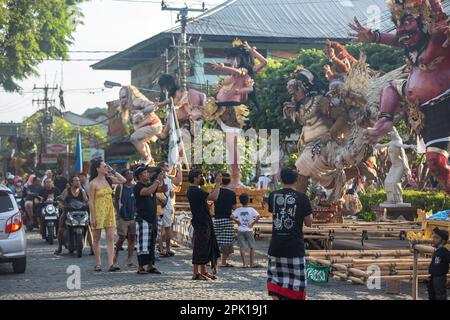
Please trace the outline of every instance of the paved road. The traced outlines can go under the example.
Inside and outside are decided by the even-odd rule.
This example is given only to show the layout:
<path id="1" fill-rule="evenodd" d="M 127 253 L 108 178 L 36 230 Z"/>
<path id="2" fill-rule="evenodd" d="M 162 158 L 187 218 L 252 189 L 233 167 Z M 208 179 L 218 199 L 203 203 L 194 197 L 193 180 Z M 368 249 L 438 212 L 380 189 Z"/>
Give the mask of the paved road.
<path id="1" fill-rule="evenodd" d="M 178 248 L 176 257 L 161 260 L 157 265 L 164 275 L 137 275 L 135 269 L 130 269 L 125 266 L 125 252 L 121 252 L 120 263 L 122 271 L 113 274 L 105 272 L 97 273 L 93 271 L 95 261 L 93 256 L 84 256 L 80 259 L 70 255 L 54 256 L 53 252 L 56 247 L 45 244 L 37 234 L 30 234 L 28 244 L 28 263 L 26 273 L 21 275 L 12 274 L 12 266 L 5 264 L 0 264 L 0 299 L 131 299 L 135 300 L 152 299 L 176 300 L 183 299 L 213 299 L 226 300 L 230 299 L 245 300 L 261 300 L 268 299 L 265 289 L 266 272 L 264 268 L 260 269 L 246 270 L 239 268 L 222 269 L 219 273 L 219 280 L 215 282 L 195 282 L 191 280 L 191 251 L 186 248 Z M 308 299 L 409 299 L 410 285 L 405 284 L 402 289 L 403 295 L 386 295 L 384 289 L 372 291 L 363 286 L 357 286 L 333 279 L 328 284 L 319 286 L 310 284 L 308 288 Z M 80 266 L 81 273 L 81 290 L 68 290 L 67 285 L 68 275 L 65 270 L 72 265 Z M 267 241 L 257 241 L 259 248 L 257 258 L 261 263 L 265 264 L 264 253 L 267 248 Z M 239 267 L 240 260 L 236 253 L 231 263 Z M 106 251 L 103 246 L 103 261 L 106 261 Z M 422 285 L 421 298 L 426 296 Z M 90 250 L 85 249 L 85 254 Z"/>

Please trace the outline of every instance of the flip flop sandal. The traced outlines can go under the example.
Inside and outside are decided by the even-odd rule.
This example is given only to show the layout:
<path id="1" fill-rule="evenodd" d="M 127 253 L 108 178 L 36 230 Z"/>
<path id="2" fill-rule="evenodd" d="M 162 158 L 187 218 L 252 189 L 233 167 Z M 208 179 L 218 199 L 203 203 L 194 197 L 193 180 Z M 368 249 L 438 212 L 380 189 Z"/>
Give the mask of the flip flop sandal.
<path id="1" fill-rule="evenodd" d="M 156 268 L 150 268 L 152 269 L 148 269 L 147 272 L 150 274 L 156 274 L 161 275 L 162 273 Z"/>
<path id="2" fill-rule="evenodd" d="M 199 274 L 194 275 L 192 278 L 192 280 L 197 281 L 206 281 L 210 280 L 203 275 L 199 273 Z"/>
<path id="3" fill-rule="evenodd" d="M 137 268 L 138 266 L 133 263 L 129 263 L 128 265 L 127 263 L 127 267 L 132 268 Z"/>
<path id="4" fill-rule="evenodd" d="M 102 270 L 101 266 L 97 265 L 97 267 L 96 265 L 94 271 L 97 272 L 101 272 Z"/>
<path id="5" fill-rule="evenodd" d="M 201 275 L 203 275 L 203 276 L 212 280 L 217 280 L 218 278 L 214 275 L 208 274 L 210 273 L 206 273 Z"/>
<path id="6" fill-rule="evenodd" d="M 116 266 L 117 265 L 113 265 L 109 268 L 108 272 L 115 272 L 120 270 L 120 267 Z"/>
<path id="7" fill-rule="evenodd" d="M 137 274 L 141 275 L 145 275 L 149 273 L 143 268 L 140 268 L 137 272 Z"/>
<path id="8" fill-rule="evenodd" d="M 234 265 L 227 263 L 226 265 L 222 266 L 219 267 L 226 268 L 233 268 L 234 266 Z"/>

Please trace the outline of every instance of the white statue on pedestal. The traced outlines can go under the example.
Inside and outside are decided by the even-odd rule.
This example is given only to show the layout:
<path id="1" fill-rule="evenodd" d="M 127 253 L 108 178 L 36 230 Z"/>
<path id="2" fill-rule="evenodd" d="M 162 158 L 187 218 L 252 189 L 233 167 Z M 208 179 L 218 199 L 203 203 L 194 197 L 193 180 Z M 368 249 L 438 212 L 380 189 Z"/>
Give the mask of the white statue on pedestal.
<path id="1" fill-rule="evenodd" d="M 392 164 L 385 180 L 385 189 L 387 196 L 387 201 L 379 206 L 387 208 L 392 207 L 411 207 L 411 204 L 407 203 L 403 203 L 402 186 L 402 179 L 405 173 L 408 180 L 411 178 L 411 172 L 406 154 L 404 149 L 411 149 L 415 150 L 417 149 L 415 145 L 407 145 L 403 144 L 403 141 L 395 127 L 389 134 L 391 138 L 390 142 L 386 144 L 380 144 L 376 145 L 377 150 L 387 147 L 388 149 L 389 158 Z"/>

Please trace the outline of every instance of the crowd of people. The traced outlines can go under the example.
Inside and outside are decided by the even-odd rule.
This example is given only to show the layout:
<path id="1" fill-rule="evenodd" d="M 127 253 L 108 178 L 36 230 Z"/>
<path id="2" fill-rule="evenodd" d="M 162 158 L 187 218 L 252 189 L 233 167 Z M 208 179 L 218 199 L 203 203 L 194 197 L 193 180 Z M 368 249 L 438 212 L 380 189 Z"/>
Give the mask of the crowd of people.
<path id="1" fill-rule="evenodd" d="M 14 192 L 24 192 L 24 210 L 35 210 L 37 201 L 44 201 L 49 198 L 58 199 L 62 209 L 56 255 L 62 254 L 64 235 L 64 205 L 74 199 L 88 205 L 91 231 L 87 234 L 92 253 L 95 257 L 95 271 L 102 271 L 100 242 L 102 229 L 105 229 L 109 273 L 119 271 L 118 257 L 124 243 L 128 242 L 127 267 L 136 268 L 139 275 L 163 273 L 155 266 L 158 259 L 173 257 L 171 236 L 175 213 L 175 194 L 183 182 L 181 164 L 171 168 L 164 162 L 153 168 L 142 165 L 133 170 L 127 169 L 120 174 L 100 159 L 91 161 L 90 173 L 73 176 L 67 180 L 60 171 L 55 175 L 48 170 L 43 178 L 33 175 L 26 181 L 8 174 L 3 184 Z M 206 182 L 204 174 L 200 169 L 193 169 L 188 174 L 189 186 L 187 194 L 192 215 L 191 223 L 193 227 L 192 246 L 193 281 L 217 281 L 219 269 L 236 267 L 228 262 L 234 252 L 235 238 L 235 223 L 237 227 L 237 240 L 243 268 L 262 268 L 255 259 L 255 242 L 254 227 L 261 215 L 249 205 L 249 196 L 244 193 L 239 196 L 239 209 L 236 194 L 229 186 L 231 181 L 230 173 L 216 174 L 214 187 L 209 193 L 202 188 Z M 303 226 L 312 226 L 312 204 L 305 194 L 297 191 L 298 173 L 296 169 L 282 168 L 279 177 L 283 186 L 268 195 L 269 212 L 273 214 L 272 235 L 267 255 L 267 291 L 274 300 L 306 300 L 306 277 L 305 246 L 303 238 Z M 448 250 L 444 248 L 449 236 L 444 230 L 434 230 L 433 245 L 438 249 L 432 259 L 429 271 L 431 276 L 429 285 L 430 299 L 447 299 L 443 285 L 448 267 Z M 136 250 L 138 266 L 133 263 Z"/>

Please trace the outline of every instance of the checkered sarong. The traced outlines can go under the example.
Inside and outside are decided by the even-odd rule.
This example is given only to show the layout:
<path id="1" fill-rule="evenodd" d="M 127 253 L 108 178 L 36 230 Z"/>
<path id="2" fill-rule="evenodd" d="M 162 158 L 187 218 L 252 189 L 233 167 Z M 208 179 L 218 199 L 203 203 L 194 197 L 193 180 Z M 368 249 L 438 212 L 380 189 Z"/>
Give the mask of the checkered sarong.
<path id="1" fill-rule="evenodd" d="M 155 261 L 155 247 L 156 241 L 157 231 L 154 225 L 142 219 L 136 218 L 137 244 L 137 253 L 138 257 L 139 265 L 142 266 L 146 265 Z"/>
<path id="2" fill-rule="evenodd" d="M 267 287 L 270 296 L 275 296 L 283 300 L 306 300 L 306 266 L 305 257 L 283 258 L 268 256 L 268 273 Z"/>
<path id="3" fill-rule="evenodd" d="M 234 239 L 234 227 L 233 223 L 231 219 L 214 219 L 214 230 L 216 235 L 217 241 L 217 242 L 220 248 L 224 247 L 228 247 L 232 245 L 233 245 Z"/>

